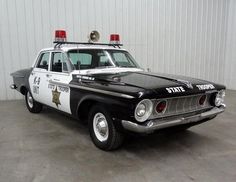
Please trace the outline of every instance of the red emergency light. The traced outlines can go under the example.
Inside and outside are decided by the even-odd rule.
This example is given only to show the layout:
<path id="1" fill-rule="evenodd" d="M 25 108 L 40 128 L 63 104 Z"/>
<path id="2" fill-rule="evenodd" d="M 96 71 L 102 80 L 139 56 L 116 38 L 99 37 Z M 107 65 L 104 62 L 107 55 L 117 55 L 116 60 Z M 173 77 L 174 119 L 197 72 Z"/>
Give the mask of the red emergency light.
<path id="1" fill-rule="evenodd" d="M 110 44 L 120 44 L 120 38 L 119 34 L 111 34 L 110 37 Z"/>
<path id="2" fill-rule="evenodd" d="M 66 31 L 64 30 L 56 30 L 55 33 L 55 41 L 65 42 L 66 40 Z"/>

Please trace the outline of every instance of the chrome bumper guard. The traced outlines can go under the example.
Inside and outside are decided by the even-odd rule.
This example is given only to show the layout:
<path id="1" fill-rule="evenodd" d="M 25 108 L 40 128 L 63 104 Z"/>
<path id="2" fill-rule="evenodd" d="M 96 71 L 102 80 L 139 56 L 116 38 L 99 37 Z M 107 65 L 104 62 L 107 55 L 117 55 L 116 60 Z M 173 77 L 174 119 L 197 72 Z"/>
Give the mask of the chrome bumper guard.
<path id="1" fill-rule="evenodd" d="M 210 118 L 216 116 L 216 115 L 221 113 L 224 112 L 225 108 L 225 105 L 223 105 L 218 108 L 219 107 L 215 107 L 208 111 L 198 114 L 192 116 L 175 118 L 173 119 L 164 118 L 164 119 L 151 120 L 143 125 L 141 124 L 134 123 L 130 121 L 124 120 L 122 120 L 122 124 L 125 129 L 135 132 L 140 133 L 150 133 L 156 130 L 157 130 L 170 127 L 179 125 L 184 124 L 192 123 L 200 121 L 204 119 Z"/>

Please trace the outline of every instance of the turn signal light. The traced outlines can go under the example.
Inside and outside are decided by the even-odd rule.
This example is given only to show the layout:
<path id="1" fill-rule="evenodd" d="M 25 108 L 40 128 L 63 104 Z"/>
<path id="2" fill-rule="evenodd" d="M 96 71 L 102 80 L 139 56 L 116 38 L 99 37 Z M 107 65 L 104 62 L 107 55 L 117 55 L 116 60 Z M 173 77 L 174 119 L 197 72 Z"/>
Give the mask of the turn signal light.
<path id="1" fill-rule="evenodd" d="M 164 113 L 167 107 L 167 101 L 163 100 L 161 102 L 160 100 L 156 106 L 156 112 L 159 113 Z"/>
<path id="2" fill-rule="evenodd" d="M 202 95 L 199 100 L 199 105 L 204 105 L 204 104 L 206 100 L 206 95 Z"/>

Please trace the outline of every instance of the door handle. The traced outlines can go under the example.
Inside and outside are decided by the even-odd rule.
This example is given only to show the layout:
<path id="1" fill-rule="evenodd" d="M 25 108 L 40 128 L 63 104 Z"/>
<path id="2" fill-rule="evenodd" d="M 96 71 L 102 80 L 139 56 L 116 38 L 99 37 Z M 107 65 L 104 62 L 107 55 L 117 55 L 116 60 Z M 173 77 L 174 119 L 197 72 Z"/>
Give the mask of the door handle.
<path id="1" fill-rule="evenodd" d="M 61 81 L 58 79 L 53 79 L 53 80 L 59 82 L 57 81 Z"/>
<path id="2" fill-rule="evenodd" d="M 51 77 L 53 75 L 47 74 L 46 73 L 46 77 Z"/>

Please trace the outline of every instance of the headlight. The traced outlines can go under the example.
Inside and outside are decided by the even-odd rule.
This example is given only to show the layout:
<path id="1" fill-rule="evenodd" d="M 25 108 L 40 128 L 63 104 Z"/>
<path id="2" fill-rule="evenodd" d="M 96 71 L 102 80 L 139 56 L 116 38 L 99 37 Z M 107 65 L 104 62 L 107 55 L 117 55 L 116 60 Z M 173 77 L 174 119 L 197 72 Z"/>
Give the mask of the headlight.
<path id="1" fill-rule="evenodd" d="M 215 100 L 215 106 L 217 106 L 217 107 L 223 104 L 224 104 L 225 90 L 223 90 L 219 91 L 216 95 Z"/>
<path id="2" fill-rule="evenodd" d="M 146 112 L 146 108 L 145 104 L 142 103 L 138 105 L 136 113 L 138 117 L 142 117 Z"/>
<path id="3" fill-rule="evenodd" d="M 143 122 L 148 119 L 151 114 L 153 110 L 153 105 L 152 101 L 148 99 L 143 99 L 145 100 L 140 101 L 136 107 L 135 112 L 135 119 L 140 122 Z"/>

